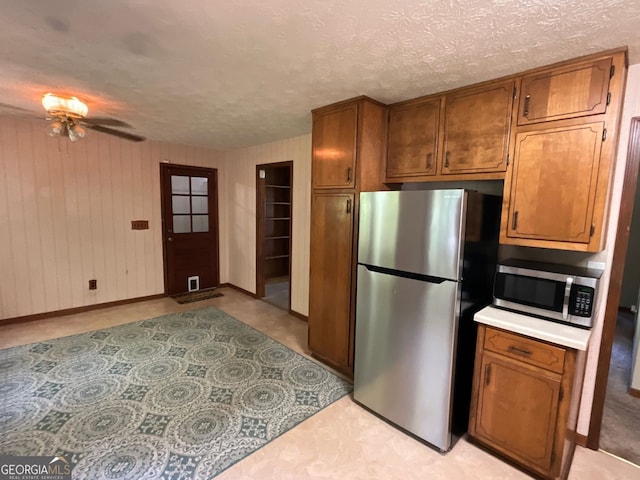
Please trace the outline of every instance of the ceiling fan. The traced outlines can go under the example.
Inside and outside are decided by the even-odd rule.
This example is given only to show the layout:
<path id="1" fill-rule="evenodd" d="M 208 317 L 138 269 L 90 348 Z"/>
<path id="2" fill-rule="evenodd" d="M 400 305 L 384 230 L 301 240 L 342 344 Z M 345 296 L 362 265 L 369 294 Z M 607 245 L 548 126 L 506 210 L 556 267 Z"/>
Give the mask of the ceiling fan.
<path id="1" fill-rule="evenodd" d="M 53 121 L 50 134 L 55 135 L 66 136 L 72 141 L 76 141 L 84 137 L 86 132 L 84 127 L 97 131 L 119 137 L 128 140 L 138 142 L 146 139 L 140 136 L 109 128 L 111 126 L 130 128 L 130 125 L 117 119 L 105 118 L 86 118 L 88 111 L 87 105 L 74 97 L 62 96 L 48 93 L 43 96 L 42 101 L 43 106 Z"/>
<path id="2" fill-rule="evenodd" d="M 50 135 L 67 137 L 73 142 L 79 140 L 85 136 L 87 128 L 131 141 L 137 142 L 144 141 L 143 137 L 109 127 L 132 128 L 129 124 L 117 119 L 102 117 L 87 118 L 88 108 L 86 104 L 73 96 L 65 96 L 48 93 L 42 96 L 42 104 L 48 115 L 46 119 L 52 121 Z M 6 104 L 0 104 L 0 106 L 19 111 L 29 112 L 28 110 Z"/>

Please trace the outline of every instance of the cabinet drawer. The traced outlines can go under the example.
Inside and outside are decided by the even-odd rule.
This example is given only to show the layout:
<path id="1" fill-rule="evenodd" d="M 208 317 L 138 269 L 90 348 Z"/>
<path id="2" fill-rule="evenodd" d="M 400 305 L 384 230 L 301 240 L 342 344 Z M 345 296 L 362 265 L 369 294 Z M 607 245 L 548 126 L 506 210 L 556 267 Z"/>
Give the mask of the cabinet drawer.
<path id="1" fill-rule="evenodd" d="M 484 342 L 484 349 L 505 355 L 506 356 L 561 374 L 564 368 L 565 349 L 544 343 L 518 335 L 487 327 Z"/>

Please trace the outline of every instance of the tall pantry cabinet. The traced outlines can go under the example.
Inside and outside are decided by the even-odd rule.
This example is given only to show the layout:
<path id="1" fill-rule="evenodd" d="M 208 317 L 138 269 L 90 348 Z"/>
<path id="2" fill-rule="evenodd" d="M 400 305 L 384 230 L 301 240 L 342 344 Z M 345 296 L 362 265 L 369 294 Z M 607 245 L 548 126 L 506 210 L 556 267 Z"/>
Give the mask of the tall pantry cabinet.
<path id="1" fill-rule="evenodd" d="M 360 192 L 386 189 L 384 183 L 384 156 L 387 119 L 386 106 L 366 97 L 359 97 L 313 110 L 312 149 L 312 182 L 309 326 L 309 347 L 313 355 L 349 376 L 353 374 L 353 343 L 355 311 L 355 283 L 359 197 Z"/>

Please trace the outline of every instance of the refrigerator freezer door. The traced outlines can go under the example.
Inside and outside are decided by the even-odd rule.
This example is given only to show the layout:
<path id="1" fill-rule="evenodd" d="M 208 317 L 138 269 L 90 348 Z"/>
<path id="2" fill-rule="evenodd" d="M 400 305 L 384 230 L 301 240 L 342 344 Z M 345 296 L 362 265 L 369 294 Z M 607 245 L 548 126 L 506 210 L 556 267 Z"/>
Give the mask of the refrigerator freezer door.
<path id="1" fill-rule="evenodd" d="M 448 190 L 369 192 L 360 193 L 360 217 L 358 263 L 372 265 L 402 271 L 449 279 L 458 280 L 460 275 L 461 240 L 463 236 L 462 227 L 464 223 L 465 191 L 461 189 Z"/>
<path id="2" fill-rule="evenodd" d="M 365 266 L 359 265 L 355 348 L 354 395 L 355 400 L 394 423 L 444 451 L 451 448 L 451 407 L 455 342 L 458 319 L 455 310 L 459 283 L 450 281 L 432 283 L 369 271 Z"/>

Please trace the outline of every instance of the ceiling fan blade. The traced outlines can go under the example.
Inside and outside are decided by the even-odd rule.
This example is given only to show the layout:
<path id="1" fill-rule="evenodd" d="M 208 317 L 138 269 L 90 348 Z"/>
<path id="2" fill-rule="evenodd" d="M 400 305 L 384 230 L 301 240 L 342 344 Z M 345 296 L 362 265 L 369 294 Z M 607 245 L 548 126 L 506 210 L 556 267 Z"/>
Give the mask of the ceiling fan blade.
<path id="1" fill-rule="evenodd" d="M 123 121 L 117 119 L 106 117 L 92 117 L 79 120 L 79 123 L 82 123 L 88 126 L 91 125 L 99 125 L 111 127 L 132 128 L 131 125 Z"/>
<path id="2" fill-rule="evenodd" d="M 31 110 L 30 110 L 12 105 L 0 102 L 0 108 L 13 110 L 28 113 L 36 113 Z"/>
<path id="3" fill-rule="evenodd" d="M 43 117 L 34 111 L 12 105 L 4 103 L 0 103 L 0 116 L 5 115 L 13 117 L 24 118 L 35 118 L 42 119 Z"/>
<path id="4" fill-rule="evenodd" d="M 109 128 L 99 125 L 85 125 L 90 129 L 104 133 L 122 138 L 131 141 L 138 142 L 146 140 L 144 137 L 139 136 L 125 132 L 123 132 Z"/>

